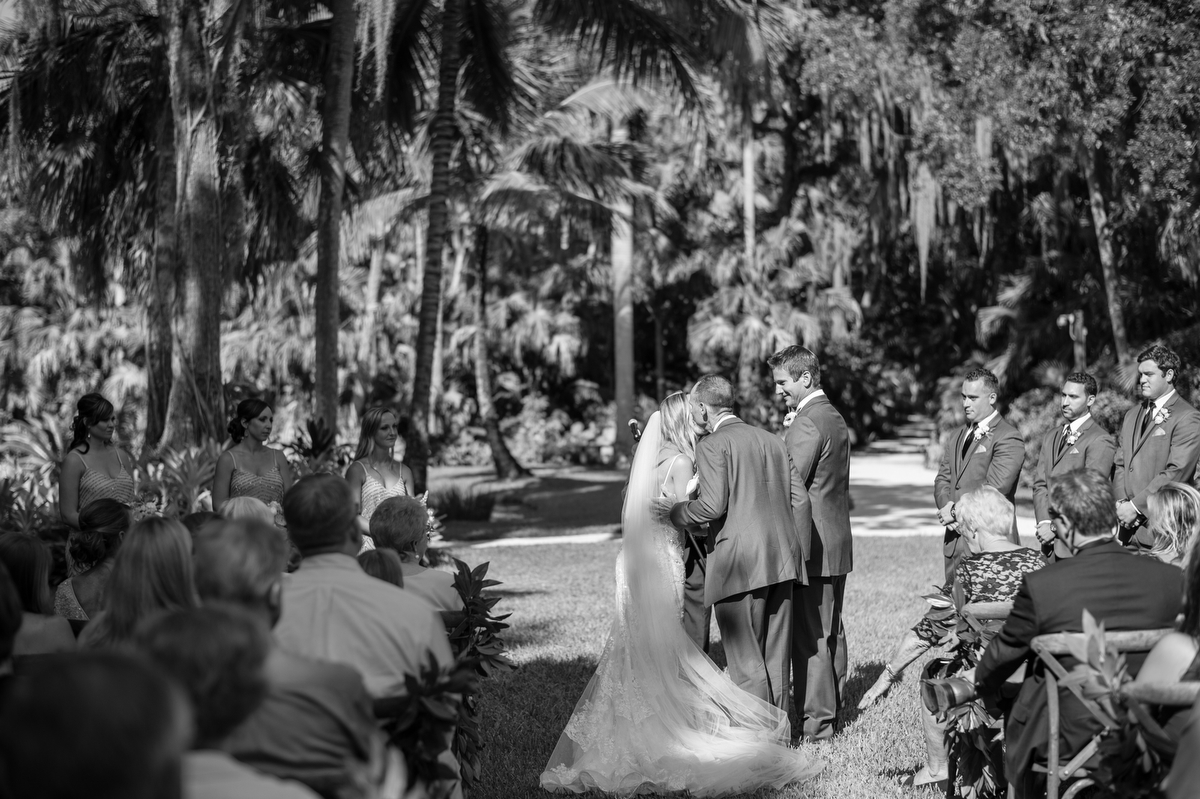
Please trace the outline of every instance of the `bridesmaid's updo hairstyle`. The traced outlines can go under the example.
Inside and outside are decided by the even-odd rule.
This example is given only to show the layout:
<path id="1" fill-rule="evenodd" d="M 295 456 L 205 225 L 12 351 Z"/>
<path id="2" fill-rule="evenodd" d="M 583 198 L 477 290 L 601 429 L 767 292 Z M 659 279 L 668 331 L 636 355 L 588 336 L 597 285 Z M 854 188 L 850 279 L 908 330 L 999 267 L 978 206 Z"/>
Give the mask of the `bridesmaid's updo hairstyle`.
<path id="1" fill-rule="evenodd" d="M 122 536 L 130 527 L 133 521 L 130 508 L 119 501 L 109 498 L 101 498 L 90 503 L 81 510 L 79 517 L 80 532 L 71 538 L 69 548 L 72 559 L 77 563 L 86 566 L 94 565 L 115 554 L 120 545 Z"/>
<path id="2" fill-rule="evenodd" d="M 381 427 L 385 416 L 391 414 L 397 421 L 397 431 L 400 438 L 404 437 L 407 427 L 407 420 L 402 418 L 398 413 L 390 408 L 382 406 L 375 406 L 365 412 L 361 420 L 359 441 L 353 459 L 357 461 L 368 456 L 374 451 L 374 438 Z"/>
<path id="3" fill-rule="evenodd" d="M 89 393 L 80 398 L 76 408 L 77 412 L 72 421 L 71 427 L 72 437 L 68 452 L 81 448 L 84 454 L 91 448 L 88 442 L 88 431 L 90 427 L 112 418 L 115 412 L 114 406 L 104 397 L 97 393 Z"/>
<path id="4" fill-rule="evenodd" d="M 265 411 L 271 409 L 272 405 L 258 398 L 249 398 L 240 402 L 237 407 L 235 416 L 230 422 L 227 429 L 234 443 L 240 443 L 246 436 L 249 422 L 255 419 Z"/>

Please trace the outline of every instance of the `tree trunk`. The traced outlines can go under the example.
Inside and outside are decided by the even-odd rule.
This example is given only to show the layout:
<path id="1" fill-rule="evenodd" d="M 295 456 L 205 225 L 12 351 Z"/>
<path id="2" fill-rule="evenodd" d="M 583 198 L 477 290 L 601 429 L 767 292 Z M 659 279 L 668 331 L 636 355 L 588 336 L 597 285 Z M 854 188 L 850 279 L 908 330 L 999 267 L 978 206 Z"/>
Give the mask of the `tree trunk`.
<path id="1" fill-rule="evenodd" d="M 382 239 L 373 244 L 364 300 L 364 312 L 361 319 L 360 336 L 358 349 L 359 373 L 364 376 L 375 373 L 371 363 L 378 311 L 379 296 L 382 279 L 382 269 L 385 256 L 385 244 Z"/>
<path id="2" fill-rule="evenodd" d="M 412 422 L 408 436 L 407 457 L 419 493 L 425 490 L 429 455 L 429 431 L 433 364 L 437 340 L 441 290 L 443 248 L 448 224 L 447 202 L 451 180 L 451 157 L 456 135 L 455 101 L 460 60 L 460 0 L 447 0 L 443 9 L 437 107 L 430 131 L 430 147 L 432 155 L 432 171 L 428 204 L 428 218 L 412 398 Z"/>
<path id="3" fill-rule="evenodd" d="M 476 328 L 474 344 L 474 367 L 478 408 L 481 419 L 492 454 L 497 477 L 502 480 L 509 480 L 531 474 L 514 457 L 503 438 L 493 397 L 488 348 L 488 325 L 486 305 L 487 289 L 487 266 L 489 235 L 486 225 L 478 225 L 475 229 L 475 235 L 478 263 L 478 283 L 475 298 L 475 316 Z"/>
<path id="4" fill-rule="evenodd" d="M 1086 181 L 1107 300 L 1107 304 L 1116 352 L 1120 365 L 1129 365 L 1132 361 L 1121 302 L 1119 283 L 1112 243 L 1112 232 L 1109 225 L 1105 202 L 1097 174 L 1098 148 L 1088 148 L 1084 144 L 1080 159 Z"/>
<path id="5" fill-rule="evenodd" d="M 203 16 L 199 0 L 167 0 L 167 30 L 169 73 L 175 140 L 176 221 L 182 280 L 182 316 L 179 327 L 181 369 L 173 382 L 162 443 L 167 444 L 199 443 L 206 437 L 223 437 L 224 401 L 220 358 L 220 323 L 225 244 L 222 228 L 218 116 L 211 104 L 213 72 L 202 34 Z"/>
<path id="6" fill-rule="evenodd" d="M 324 95 L 322 112 L 321 191 L 319 203 L 315 311 L 316 358 L 315 371 L 316 417 L 335 429 L 338 421 L 338 335 L 340 324 L 339 270 L 340 252 L 340 234 L 350 119 L 356 24 L 355 0 L 329 0 L 332 21 L 324 80 Z"/>
<path id="7" fill-rule="evenodd" d="M 662 312 L 660 308 L 654 315 L 655 372 L 656 384 L 656 398 L 660 403 L 666 396 L 665 382 L 665 350 L 663 338 L 664 334 L 661 314 Z"/>
<path id="8" fill-rule="evenodd" d="M 753 273 L 756 263 L 756 151 L 752 116 L 747 108 L 743 113 L 742 129 L 743 143 L 743 215 L 744 237 L 744 266 Z"/>
<path id="9" fill-rule="evenodd" d="M 176 236 L 176 186 L 174 132 L 169 108 L 160 118 L 156 154 L 156 195 L 153 263 L 150 275 L 150 300 L 147 304 L 147 322 L 146 355 L 148 397 L 146 434 L 143 451 L 150 452 L 157 448 L 166 428 L 169 400 L 174 377 L 173 358 L 174 353 L 172 323 L 175 314 L 176 264 L 179 255 Z"/>
<path id="10" fill-rule="evenodd" d="M 614 388 L 616 409 L 615 422 L 615 454 L 618 464 L 628 457 L 635 442 L 626 422 L 634 416 L 635 392 L 633 279 L 633 259 L 634 231 L 632 223 L 632 203 L 627 197 L 613 203 L 614 216 L 611 244 L 614 327 Z"/>

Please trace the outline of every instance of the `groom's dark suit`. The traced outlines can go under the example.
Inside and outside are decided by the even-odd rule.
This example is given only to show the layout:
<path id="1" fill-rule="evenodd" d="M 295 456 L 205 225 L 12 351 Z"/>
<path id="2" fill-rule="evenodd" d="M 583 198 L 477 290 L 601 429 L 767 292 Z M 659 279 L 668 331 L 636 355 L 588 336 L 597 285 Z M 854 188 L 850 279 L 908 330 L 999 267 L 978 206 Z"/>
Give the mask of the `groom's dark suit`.
<path id="1" fill-rule="evenodd" d="M 676 504 L 670 514 L 676 527 L 708 523 L 708 555 L 705 579 L 705 603 L 713 606 L 727 658 L 730 676 L 740 688 L 784 709 L 788 700 L 793 583 L 805 579 L 802 549 L 792 511 L 794 493 L 805 491 L 779 437 L 731 417 L 725 417 L 696 445 L 696 465 L 700 486 L 698 499 Z"/>
<path id="2" fill-rule="evenodd" d="M 809 519 L 797 518 L 797 524 L 809 523 L 811 541 L 806 564 L 808 584 L 797 590 L 792 649 L 793 689 L 798 714 L 803 716 L 803 736 L 820 740 L 833 736 L 847 669 L 846 637 L 841 615 L 847 574 L 852 570 L 852 545 L 849 505 L 850 438 L 844 419 L 823 393 L 806 400 L 783 435 L 787 449 L 805 487 L 811 511 Z"/>

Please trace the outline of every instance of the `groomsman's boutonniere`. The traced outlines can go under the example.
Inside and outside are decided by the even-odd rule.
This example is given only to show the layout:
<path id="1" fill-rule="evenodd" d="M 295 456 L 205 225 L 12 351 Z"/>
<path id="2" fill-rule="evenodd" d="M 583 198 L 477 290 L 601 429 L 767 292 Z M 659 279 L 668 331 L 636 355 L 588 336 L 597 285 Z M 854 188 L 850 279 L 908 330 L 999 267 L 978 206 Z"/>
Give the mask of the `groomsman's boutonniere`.
<path id="1" fill-rule="evenodd" d="M 785 416 L 783 421 L 783 425 L 785 429 L 790 427 L 794 420 L 798 412 L 797 410 L 793 410 L 788 412 Z"/>
<path id="2" fill-rule="evenodd" d="M 973 432 L 973 439 L 977 442 L 986 437 L 990 437 L 991 433 L 991 429 L 985 425 L 976 426 Z"/>
<path id="3" fill-rule="evenodd" d="M 1074 446 L 1080 438 L 1081 433 L 1077 430 L 1070 430 L 1066 436 L 1066 442 L 1067 446 Z"/>
<path id="4" fill-rule="evenodd" d="M 1155 410 L 1152 419 L 1153 423 L 1157 425 L 1161 425 L 1168 419 L 1170 414 L 1168 409 L 1165 407 L 1160 407 Z"/>

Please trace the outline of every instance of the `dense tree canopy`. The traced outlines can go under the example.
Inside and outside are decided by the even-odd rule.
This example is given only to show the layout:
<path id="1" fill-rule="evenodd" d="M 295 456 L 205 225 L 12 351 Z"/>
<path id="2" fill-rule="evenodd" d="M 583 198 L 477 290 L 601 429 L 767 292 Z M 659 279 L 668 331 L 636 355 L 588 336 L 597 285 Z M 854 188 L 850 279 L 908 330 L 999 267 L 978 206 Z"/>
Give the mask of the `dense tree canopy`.
<path id="1" fill-rule="evenodd" d="M 123 433 L 150 447 L 196 441 L 221 429 L 225 401 L 256 392 L 292 409 L 280 435 L 297 436 L 301 420 L 334 414 L 347 437 L 364 406 L 385 401 L 412 415 L 411 460 L 493 461 L 508 475 L 539 459 L 607 455 L 632 396 L 655 401 L 703 370 L 735 376 L 746 415 L 764 423 L 777 418 L 763 359 L 793 341 L 818 349 L 860 438 L 885 432 L 903 412 L 935 407 L 941 378 L 981 362 L 996 369 L 1010 398 L 1052 380 L 1080 358 L 1119 390 L 1139 346 L 1198 324 L 1195 281 L 1200 274 L 1200 50 L 1200 10 L 1186 0 L 850 0 L 678 3 L 665 0 L 362 0 L 58 0 L 24 4 L 0 43 L 6 67 L 0 114 L 6 141 L 0 240 L 0 350 L 4 415 L 66 417 L 80 392 L 102 388 L 126 406 Z"/>

